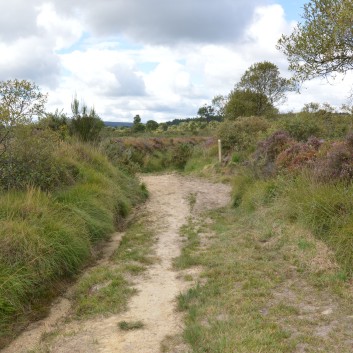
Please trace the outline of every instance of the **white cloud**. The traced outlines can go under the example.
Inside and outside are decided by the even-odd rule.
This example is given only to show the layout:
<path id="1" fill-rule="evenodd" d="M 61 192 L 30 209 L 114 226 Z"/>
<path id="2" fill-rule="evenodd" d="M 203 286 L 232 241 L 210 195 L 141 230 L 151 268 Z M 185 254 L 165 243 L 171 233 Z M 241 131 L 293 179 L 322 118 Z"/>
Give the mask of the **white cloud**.
<path id="1" fill-rule="evenodd" d="M 64 16 L 59 16 L 55 9 L 54 5 L 51 3 L 44 3 L 37 8 L 38 13 L 37 15 L 36 22 L 38 29 L 44 31 L 44 35 L 51 38 L 54 50 L 58 50 L 62 49 L 67 48 L 73 45 L 79 40 L 83 33 L 83 26 L 79 20 L 80 19 L 66 17 Z"/>
<path id="2" fill-rule="evenodd" d="M 13 0 L 9 1 L 2 1 L 1 5 L 0 18 L 0 41 L 8 43 L 18 39 L 21 37 L 24 37 L 33 35 L 38 34 L 36 24 L 37 5 L 40 4 L 40 0 L 29 0 L 25 1 L 19 0 Z"/>
<path id="3" fill-rule="evenodd" d="M 0 80 L 4 80 L 16 78 L 22 79 L 26 79 L 34 81 L 38 84 L 47 87 L 52 87 L 57 85 L 59 80 L 60 66 L 59 58 L 52 52 L 50 42 L 37 37 L 28 37 L 26 38 L 20 38 L 10 44 L 0 42 L 0 52 L 5 54 L 0 56 Z"/>
<path id="4" fill-rule="evenodd" d="M 69 113 L 72 98 L 75 94 L 89 105 L 93 105 L 102 118 L 111 120 L 132 119 L 135 114 L 140 114 L 143 120 L 154 119 L 160 121 L 195 115 L 200 106 L 211 101 L 212 97 L 219 94 L 228 94 L 248 67 L 255 62 L 267 60 L 278 65 L 283 75 L 290 76 L 285 56 L 274 48 L 281 33 L 290 33 L 295 23 L 286 21 L 283 9 L 279 4 L 266 5 L 268 0 L 231 1 L 227 0 L 182 0 L 178 1 L 136 0 L 125 1 L 121 0 L 78 0 L 74 2 L 67 0 L 13 0 L 4 4 L 0 16 L 0 49 L 3 54 L 0 58 L 0 80 L 14 78 L 33 80 L 49 93 L 48 109 L 62 108 Z M 352 75 L 347 75 L 345 81 L 336 80 L 335 86 L 317 80 L 307 83 L 301 95 L 289 94 L 287 103 L 283 106 L 284 110 L 299 109 L 309 101 L 326 102 L 339 106 L 348 94 L 353 81 Z"/>
<path id="5" fill-rule="evenodd" d="M 131 0 L 127 1 L 123 0 L 77 0 L 74 5 L 71 0 L 61 0 L 57 5 L 61 10 L 69 12 L 78 8 L 85 16 L 87 25 L 96 33 L 102 35 L 111 35 L 117 33 L 123 33 L 136 41 L 143 43 L 171 45 L 182 42 L 195 42 L 204 43 L 217 42 L 222 43 L 236 40 L 242 36 L 243 30 L 250 18 L 254 7 L 259 3 L 264 3 L 264 0 L 239 0 L 235 1 L 223 0 L 176 0 Z"/>

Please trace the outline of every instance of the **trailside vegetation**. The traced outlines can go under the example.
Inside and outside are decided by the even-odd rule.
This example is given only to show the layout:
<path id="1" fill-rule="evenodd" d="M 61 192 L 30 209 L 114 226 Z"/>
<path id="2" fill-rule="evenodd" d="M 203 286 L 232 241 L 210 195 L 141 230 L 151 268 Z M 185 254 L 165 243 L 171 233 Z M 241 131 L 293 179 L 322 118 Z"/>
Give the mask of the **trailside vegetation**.
<path id="1" fill-rule="evenodd" d="M 45 116 L 44 107 L 46 96 L 40 93 L 38 87 L 29 82 L 16 80 L 0 83 L 0 132 L 2 137 L 0 141 L 0 308 L 0 347 L 4 346 L 8 340 L 25 327 L 29 320 L 41 317 L 46 312 L 47 304 L 60 290 L 63 281 L 73 277 L 81 269 L 91 261 L 95 244 L 103 239 L 107 239 L 114 230 L 123 226 L 124 220 L 134 205 L 144 200 L 147 196 L 146 190 L 132 174 L 128 174 L 120 164 L 110 161 L 97 144 L 97 130 L 92 129 L 91 120 L 100 120 L 95 113 L 79 112 L 77 104 L 76 114 L 71 120 L 58 111 Z M 80 114 L 80 123 L 73 128 L 73 122 Z M 71 138 L 70 131 L 75 132 Z"/>

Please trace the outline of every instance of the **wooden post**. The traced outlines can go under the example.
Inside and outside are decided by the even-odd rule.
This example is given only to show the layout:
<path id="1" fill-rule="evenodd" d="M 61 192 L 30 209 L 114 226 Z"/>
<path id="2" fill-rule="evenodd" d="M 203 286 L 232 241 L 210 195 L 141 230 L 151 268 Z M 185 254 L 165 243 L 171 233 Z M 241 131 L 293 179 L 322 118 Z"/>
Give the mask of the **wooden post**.
<path id="1" fill-rule="evenodd" d="M 218 143 L 218 147 L 219 163 L 223 162 L 222 161 L 222 150 L 221 141 L 219 138 Z"/>

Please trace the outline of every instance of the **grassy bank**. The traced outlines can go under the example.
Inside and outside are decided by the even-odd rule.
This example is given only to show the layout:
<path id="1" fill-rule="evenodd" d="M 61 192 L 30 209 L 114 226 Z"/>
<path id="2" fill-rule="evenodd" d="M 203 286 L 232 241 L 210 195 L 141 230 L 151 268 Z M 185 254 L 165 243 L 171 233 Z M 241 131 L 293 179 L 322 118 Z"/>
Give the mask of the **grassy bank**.
<path id="1" fill-rule="evenodd" d="M 61 144 L 56 153 L 64 164 L 74 171 L 75 177 L 70 183 L 46 192 L 34 187 L 29 187 L 22 191 L 3 191 L 0 198 L 0 346 L 4 345 L 9 337 L 17 332 L 32 318 L 43 314 L 43 300 L 58 291 L 58 280 L 71 277 L 90 260 L 94 243 L 109 236 L 117 226 L 121 226 L 123 219 L 134 205 L 146 197 L 146 193 L 135 178 L 120 171 L 109 162 L 107 158 L 93 148 L 80 144 Z"/>
<path id="2" fill-rule="evenodd" d="M 349 317 L 352 298 L 351 288 L 342 269 L 335 260 L 334 254 L 324 242 L 316 238 L 307 228 L 305 224 L 288 218 L 288 208 L 283 202 L 283 196 L 270 183 L 263 182 L 257 184 L 253 183 L 244 191 L 239 206 L 220 210 L 204 216 L 213 220 L 212 226 L 205 218 L 192 221 L 183 229 L 182 236 L 188 237 L 181 255 L 174 263 L 179 268 L 202 266 L 203 270 L 200 275 L 199 284 L 178 297 L 179 310 L 186 312 L 184 339 L 192 348 L 192 352 L 270 352 L 335 352 L 339 353 L 351 351 L 351 333 L 353 323 Z"/>

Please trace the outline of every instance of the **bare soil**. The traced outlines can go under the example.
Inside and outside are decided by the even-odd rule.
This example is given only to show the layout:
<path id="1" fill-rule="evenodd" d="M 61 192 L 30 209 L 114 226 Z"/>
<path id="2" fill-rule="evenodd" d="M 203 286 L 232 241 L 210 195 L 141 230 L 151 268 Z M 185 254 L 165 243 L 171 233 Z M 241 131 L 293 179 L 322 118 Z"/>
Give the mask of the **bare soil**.
<path id="1" fill-rule="evenodd" d="M 179 231 L 181 226 L 186 223 L 189 216 L 193 214 L 227 205 L 230 200 L 230 187 L 226 185 L 210 183 L 200 179 L 186 178 L 175 174 L 142 176 L 142 180 L 150 192 L 150 198 L 146 205 L 151 229 L 156 232 L 158 239 L 155 250 L 159 260 L 156 264 L 150 266 L 146 272 L 135 280 L 134 286 L 138 292 L 132 299 L 126 312 L 122 314 L 100 317 L 83 321 L 69 320 L 71 306 L 68 294 L 53 304 L 50 314 L 46 319 L 32 325 L 9 346 L 1 352 L 4 353 L 54 352 L 59 353 L 128 352 L 156 353 L 160 351 L 162 342 L 171 337 L 177 337 L 183 330 L 182 315 L 175 310 L 177 295 L 187 289 L 192 283 L 183 281 L 183 276 L 172 268 L 172 260 L 180 254 L 182 243 Z M 109 259 L 119 245 L 122 234 L 116 233 L 103 251 L 104 255 L 100 263 L 109 264 Z M 134 330 L 121 330 L 118 325 L 121 321 L 142 323 L 144 327 Z M 186 353 L 189 349 L 181 343 L 175 348 L 173 352 Z"/>

